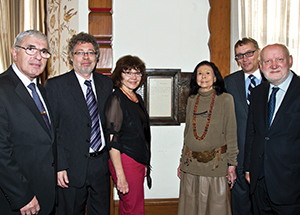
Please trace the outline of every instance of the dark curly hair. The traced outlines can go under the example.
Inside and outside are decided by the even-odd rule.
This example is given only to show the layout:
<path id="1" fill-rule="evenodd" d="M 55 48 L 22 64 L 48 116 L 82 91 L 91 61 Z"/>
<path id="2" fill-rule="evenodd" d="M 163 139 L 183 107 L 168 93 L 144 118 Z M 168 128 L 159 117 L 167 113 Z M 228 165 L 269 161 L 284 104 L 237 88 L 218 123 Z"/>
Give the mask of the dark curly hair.
<path id="1" fill-rule="evenodd" d="M 200 87 L 197 82 L 197 71 L 199 67 L 205 65 L 210 66 L 213 70 L 216 80 L 213 84 L 213 86 L 215 90 L 217 95 L 221 95 L 224 92 L 226 92 L 224 81 L 221 74 L 220 74 L 219 70 L 214 63 L 207 61 L 202 61 L 196 66 L 191 77 L 190 86 L 190 91 L 189 95 L 196 95 L 198 92 L 200 88 Z"/>
<path id="2" fill-rule="evenodd" d="M 111 76 L 112 82 L 113 80 L 114 87 L 121 87 L 122 85 L 121 80 L 122 82 L 122 72 L 124 71 L 133 69 L 138 70 L 142 73 L 142 77 L 139 87 L 142 86 L 146 79 L 146 69 L 145 64 L 140 58 L 136 56 L 127 55 L 122 57 L 117 61 L 116 66 Z"/>
<path id="3" fill-rule="evenodd" d="M 98 63 L 99 59 L 100 53 L 99 45 L 97 42 L 97 41 L 93 35 L 86 33 L 82 32 L 76 35 L 73 35 L 69 42 L 68 47 L 68 56 L 69 64 L 73 66 L 73 61 L 71 61 L 71 59 L 73 56 L 73 52 L 75 47 L 78 43 L 80 44 L 87 43 L 91 43 L 93 46 L 95 50 L 95 56 L 97 60 Z"/>

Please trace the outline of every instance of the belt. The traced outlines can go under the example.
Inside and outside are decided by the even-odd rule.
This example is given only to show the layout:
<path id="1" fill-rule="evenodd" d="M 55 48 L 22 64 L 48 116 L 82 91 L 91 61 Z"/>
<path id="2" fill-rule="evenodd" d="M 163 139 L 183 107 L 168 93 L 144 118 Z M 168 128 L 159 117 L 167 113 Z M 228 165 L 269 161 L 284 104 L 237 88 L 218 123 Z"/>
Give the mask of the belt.
<path id="1" fill-rule="evenodd" d="M 213 170 L 218 167 L 218 162 L 220 159 L 220 154 L 222 154 L 226 153 L 227 149 L 227 145 L 224 145 L 219 148 L 215 149 L 215 148 L 213 149 L 201 152 L 191 151 L 186 145 L 185 154 L 187 155 L 187 159 L 185 163 L 185 164 L 189 165 L 189 162 L 193 161 L 190 159 L 192 158 L 197 159 L 198 162 L 201 162 L 206 163 L 215 159 Z"/>
<path id="2" fill-rule="evenodd" d="M 101 155 L 102 155 L 105 150 L 103 148 L 101 151 L 93 152 L 94 153 L 89 153 L 89 157 L 97 157 Z"/>

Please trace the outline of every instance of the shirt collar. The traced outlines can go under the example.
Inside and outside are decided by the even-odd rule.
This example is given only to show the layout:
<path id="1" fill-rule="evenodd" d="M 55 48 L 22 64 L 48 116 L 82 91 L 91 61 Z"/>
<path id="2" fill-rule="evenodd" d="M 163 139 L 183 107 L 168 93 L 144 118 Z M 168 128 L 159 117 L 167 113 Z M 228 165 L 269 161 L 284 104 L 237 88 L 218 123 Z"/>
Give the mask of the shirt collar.
<path id="1" fill-rule="evenodd" d="M 93 78 L 93 73 L 91 73 L 91 77 L 89 79 L 85 79 L 81 76 L 78 74 L 77 75 L 77 71 L 76 73 L 74 69 L 74 72 L 79 82 L 80 86 L 87 86 L 83 83 L 87 80 L 91 80 L 92 86 L 94 81 Z"/>
<path id="2" fill-rule="evenodd" d="M 37 80 L 36 82 L 36 78 L 32 79 L 34 80 L 32 81 L 19 70 L 15 63 L 13 63 L 12 66 L 13 69 L 16 74 L 22 82 L 26 87 L 31 83 L 35 83 L 36 85 Z"/>
<path id="3" fill-rule="evenodd" d="M 252 72 L 253 77 L 254 75 L 257 80 L 261 80 L 261 74 L 259 68 L 253 73 Z M 250 74 L 246 73 L 243 74 L 245 74 L 244 78 L 245 76 L 245 80 L 247 80 L 247 78 L 248 78 Z"/>
<path id="4" fill-rule="evenodd" d="M 270 89 L 274 88 L 272 87 L 277 87 L 286 92 L 289 86 L 293 76 L 293 72 L 292 74 L 291 70 L 287 78 L 282 83 L 277 86 L 274 85 L 270 83 Z"/>

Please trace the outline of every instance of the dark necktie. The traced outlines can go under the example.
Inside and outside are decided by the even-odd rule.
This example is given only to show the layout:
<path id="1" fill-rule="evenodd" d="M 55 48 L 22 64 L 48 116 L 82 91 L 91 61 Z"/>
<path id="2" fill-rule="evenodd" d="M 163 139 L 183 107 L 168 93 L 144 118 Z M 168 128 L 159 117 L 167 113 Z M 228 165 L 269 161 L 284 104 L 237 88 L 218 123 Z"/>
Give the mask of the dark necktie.
<path id="1" fill-rule="evenodd" d="M 268 128 L 270 128 L 272 121 L 274 113 L 276 101 L 276 93 L 278 92 L 279 88 L 277 87 L 273 87 L 272 89 L 272 93 L 271 93 L 268 105 L 269 112 L 268 119 Z"/>
<path id="2" fill-rule="evenodd" d="M 90 146 L 95 152 L 97 152 L 101 146 L 102 142 L 100 128 L 99 119 L 98 108 L 94 93 L 93 93 L 90 80 L 87 80 L 83 83 L 87 86 L 86 97 L 86 101 L 91 119 L 92 123 L 91 131 Z"/>
<path id="3" fill-rule="evenodd" d="M 249 80 L 250 78 L 250 83 L 248 87 L 247 98 L 247 103 L 250 104 L 250 100 L 251 90 L 256 86 L 255 77 L 255 76 L 251 74 L 251 75 L 248 76 Z"/>
<path id="4" fill-rule="evenodd" d="M 40 99 L 40 98 L 36 90 L 36 86 L 35 83 L 32 83 L 28 85 L 28 87 L 31 91 L 32 93 L 32 97 L 42 116 L 42 117 L 44 120 L 48 129 L 49 129 L 50 135 L 51 133 L 51 125 L 44 106 Z"/>

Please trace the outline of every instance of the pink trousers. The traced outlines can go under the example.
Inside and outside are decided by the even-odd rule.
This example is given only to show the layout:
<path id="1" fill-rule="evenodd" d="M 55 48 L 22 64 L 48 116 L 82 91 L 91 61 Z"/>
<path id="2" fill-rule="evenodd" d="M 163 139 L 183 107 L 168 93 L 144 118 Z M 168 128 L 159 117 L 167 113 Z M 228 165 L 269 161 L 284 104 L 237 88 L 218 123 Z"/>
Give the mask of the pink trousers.
<path id="1" fill-rule="evenodd" d="M 128 183 L 129 188 L 129 192 L 127 194 L 123 194 L 119 192 L 118 193 L 120 199 L 119 208 L 119 215 L 145 215 L 144 208 L 144 186 L 143 186 L 145 174 L 145 165 L 139 163 L 130 157 L 123 153 L 121 156 L 121 160 L 126 179 Z M 114 183 L 116 184 L 117 182 L 116 174 L 111 160 L 109 158 L 109 166 Z"/>

